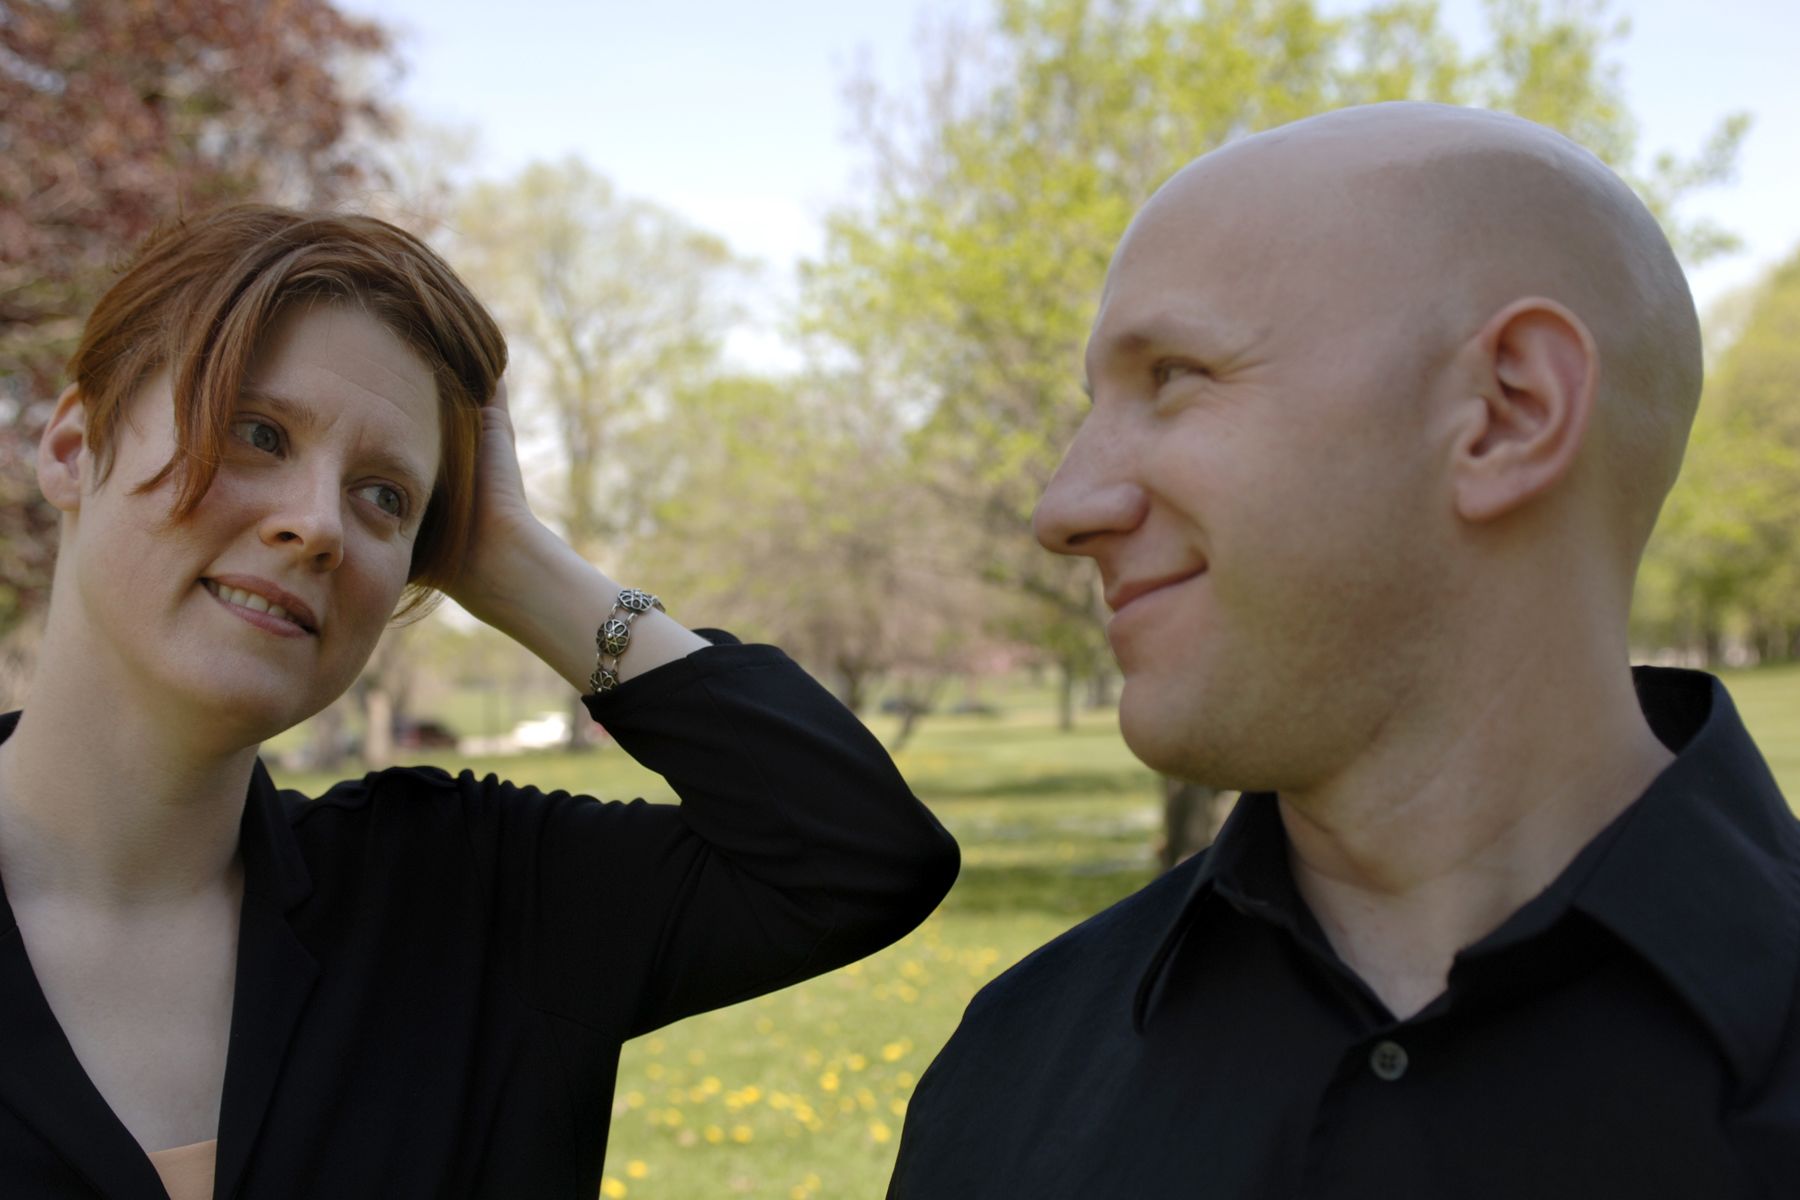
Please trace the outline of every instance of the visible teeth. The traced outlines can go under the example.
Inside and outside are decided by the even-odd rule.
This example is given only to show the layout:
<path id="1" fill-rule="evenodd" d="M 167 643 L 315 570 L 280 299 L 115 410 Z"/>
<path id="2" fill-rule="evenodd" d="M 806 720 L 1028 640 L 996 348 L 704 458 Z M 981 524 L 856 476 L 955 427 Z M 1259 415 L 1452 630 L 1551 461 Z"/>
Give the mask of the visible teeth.
<path id="1" fill-rule="evenodd" d="M 274 604 L 257 594 L 213 582 L 212 588 L 219 596 L 230 603 L 298 623 L 287 610 L 278 604 Z"/>

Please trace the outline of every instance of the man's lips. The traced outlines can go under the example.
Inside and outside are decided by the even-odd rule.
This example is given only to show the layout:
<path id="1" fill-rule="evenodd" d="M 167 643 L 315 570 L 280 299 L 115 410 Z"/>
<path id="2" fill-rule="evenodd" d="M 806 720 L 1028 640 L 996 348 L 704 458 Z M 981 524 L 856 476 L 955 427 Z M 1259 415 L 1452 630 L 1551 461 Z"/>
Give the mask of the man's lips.
<path id="1" fill-rule="evenodd" d="M 1197 577 L 1205 572 L 1205 566 L 1185 572 L 1161 577 L 1123 582 L 1108 590 L 1105 597 L 1105 603 L 1115 613 L 1141 597 L 1164 588 L 1176 585 Z"/>

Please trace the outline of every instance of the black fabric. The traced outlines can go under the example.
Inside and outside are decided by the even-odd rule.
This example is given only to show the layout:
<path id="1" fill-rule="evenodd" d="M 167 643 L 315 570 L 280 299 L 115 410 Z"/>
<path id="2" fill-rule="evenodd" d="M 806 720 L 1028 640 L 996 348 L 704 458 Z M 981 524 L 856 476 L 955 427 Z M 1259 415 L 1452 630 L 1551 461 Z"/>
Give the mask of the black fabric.
<path id="1" fill-rule="evenodd" d="M 235 1003 L 219 1135 L 217 1197 L 307 1198 L 596 1197 L 620 1042 L 678 1018 L 784 986 L 868 954 L 907 932 L 935 906 L 956 875 L 956 845 L 907 788 L 875 738 L 792 662 L 772 647 L 717 645 L 643 675 L 587 706 L 628 752 L 672 783 L 681 804 L 609 803 L 430 769 L 393 769 L 339 785 L 315 800 L 275 788 L 259 763 L 247 799 L 241 834 L 245 888 Z M 10 908 L 0 898 L 0 1197 L 163 1197 L 154 1168 L 84 1075 L 38 988 Z M 0 739 L 10 734 L 17 714 L 0 719 Z"/>
<path id="2" fill-rule="evenodd" d="M 1294 888 L 1274 796 L 1246 795 L 1210 849 L 1031 955 L 980 992 L 910 1103 L 890 1200 L 1227 1197 L 1238 1200 L 1314 1197 L 1697 1200 L 1800 1196 L 1800 1025 L 1795 994 L 1800 957 L 1800 829 L 1718 680 L 1696 672 L 1639 668 L 1639 703 L 1678 759 L 1541 894 L 1455 960 L 1445 993 L 1415 1017 L 1399 1023 L 1336 955 Z"/>

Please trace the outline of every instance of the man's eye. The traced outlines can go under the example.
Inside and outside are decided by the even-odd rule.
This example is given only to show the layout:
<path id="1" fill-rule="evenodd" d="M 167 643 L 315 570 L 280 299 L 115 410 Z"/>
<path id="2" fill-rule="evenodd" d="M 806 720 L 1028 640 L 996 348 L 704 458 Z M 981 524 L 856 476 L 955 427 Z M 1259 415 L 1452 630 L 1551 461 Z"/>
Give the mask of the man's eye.
<path id="1" fill-rule="evenodd" d="M 266 453 L 275 454 L 280 453 L 282 446 L 281 430 L 269 422 L 256 418 L 247 418 L 232 423 L 231 430 L 233 435 L 253 448 Z"/>
<path id="2" fill-rule="evenodd" d="M 364 495 L 370 502 L 391 516 L 402 517 L 407 513 L 406 495 L 397 488 L 386 484 L 372 484 L 358 489 L 358 493 Z"/>
<path id="3" fill-rule="evenodd" d="M 1160 388 L 1176 379 L 1190 375 L 1202 375 L 1206 372 L 1196 365 L 1190 363 L 1174 361 L 1156 363 L 1152 368 L 1153 382 Z"/>

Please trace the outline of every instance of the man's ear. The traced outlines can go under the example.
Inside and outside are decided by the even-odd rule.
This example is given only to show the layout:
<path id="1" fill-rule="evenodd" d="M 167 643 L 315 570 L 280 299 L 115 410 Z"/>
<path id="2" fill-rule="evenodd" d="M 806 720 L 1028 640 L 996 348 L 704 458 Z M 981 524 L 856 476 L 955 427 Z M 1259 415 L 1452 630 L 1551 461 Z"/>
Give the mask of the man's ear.
<path id="1" fill-rule="evenodd" d="M 1489 320 L 1470 347 L 1476 358 L 1477 395 L 1471 398 L 1466 426 L 1456 441 L 1453 474 L 1457 511 L 1466 521 L 1486 521 L 1502 516 L 1548 490 L 1570 472 L 1579 452 L 1597 399 L 1600 364 L 1596 343 L 1586 326 L 1572 311 L 1552 300 L 1536 297 L 1514 301 Z"/>
<path id="2" fill-rule="evenodd" d="M 37 471 L 40 490 L 51 504 L 65 513 L 78 512 L 81 500 L 84 470 L 90 458 L 87 441 L 85 407 L 76 386 L 71 384 L 61 395 L 40 440 L 37 456 Z"/>

